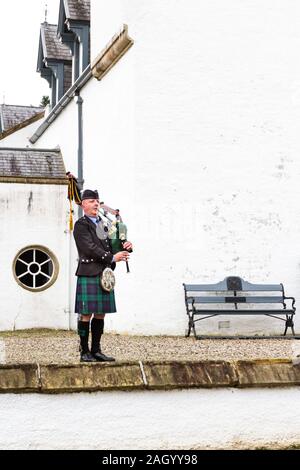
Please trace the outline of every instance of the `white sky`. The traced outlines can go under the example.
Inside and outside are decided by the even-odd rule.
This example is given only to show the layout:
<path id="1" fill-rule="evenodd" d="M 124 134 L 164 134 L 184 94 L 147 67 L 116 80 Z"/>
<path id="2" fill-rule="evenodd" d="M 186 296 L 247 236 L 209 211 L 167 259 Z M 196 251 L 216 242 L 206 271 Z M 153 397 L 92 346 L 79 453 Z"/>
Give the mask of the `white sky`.
<path id="1" fill-rule="evenodd" d="M 3 103 L 3 96 L 5 96 L 5 104 L 28 105 L 39 105 L 43 95 L 50 95 L 50 91 L 47 80 L 41 78 L 40 74 L 36 72 L 38 52 L 40 24 L 44 21 L 45 15 L 45 5 L 47 2 L 48 8 L 48 23 L 57 24 L 58 20 L 59 0 L 0 0 L 0 103 Z"/>

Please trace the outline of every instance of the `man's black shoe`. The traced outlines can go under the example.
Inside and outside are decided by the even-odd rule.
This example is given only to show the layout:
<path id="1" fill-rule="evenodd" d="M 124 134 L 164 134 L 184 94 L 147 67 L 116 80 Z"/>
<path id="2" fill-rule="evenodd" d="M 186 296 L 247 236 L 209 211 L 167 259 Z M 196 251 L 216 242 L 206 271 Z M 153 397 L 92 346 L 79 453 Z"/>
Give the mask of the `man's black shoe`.
<path id="1" fill-rule="evenodd" d="M 103 362 L 111 362 L 115 361 L 115 358 L 107 356 L 101 352 L 99 351 L 95 353 L 92 353 L 92 355 L 95 359 L 96 361 Z"/>
<path id="2" fill-rule="evenodd" d="M 96 360 L 90 352 L 86 352 L 88 353 L 82 353 L 81 356 L 80 361 L 83 362 L 96 362 Z"/>

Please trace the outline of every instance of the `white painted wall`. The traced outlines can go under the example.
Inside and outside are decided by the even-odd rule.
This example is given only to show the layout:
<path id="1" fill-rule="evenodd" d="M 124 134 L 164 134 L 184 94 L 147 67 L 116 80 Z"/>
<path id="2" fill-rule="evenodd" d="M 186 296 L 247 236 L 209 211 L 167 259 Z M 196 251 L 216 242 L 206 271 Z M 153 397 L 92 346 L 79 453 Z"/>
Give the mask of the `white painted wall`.
<path id="1" fill-rule="evenodd" d="M 67 228 L 67 211 L 66 186 L 54 185 L 19 184 L 10 184 L 0 183 L 0 251 L 1 263 L 0 278 L 2 307 L 0 314 L 0 330 L 31 328 L 43 327 L 69 329 L 69 324 L 70 309 L 68 291 L 69 281 L 69 243 L 70 237 Z M 52 251 L 59 261 L 59 274 L 55 283 L 46 290 L 37 293 L 26 290 L 19 286 L 13 275 L 13 261 L 19 250 L 31 245 L 41 245 Z"/>
<path id="2" fill-rule="evenodd" d="M 55 121 L 51 125 L 38 141 L 33 146 L 29 141 L 30 147 L 41 148 L 54 148 L 59 146 L 61 150 L 67 172 L 68 170 L 76 174 L 77 170 L 77 150 L 78 146 L 77 129 L 77 106 L 74 99 L 72 100 Z M 30 137 L 33 135 L 38 126 L 35 127 Z"/>
<path id="3" fill-rule="evenodd" d="M 128 449 L 175 449 L 234 448 L 255 446 L 260 447 L 271 443 L 271 449 L 276 445 L 286 446 L 300 442 L 300 392 L 298 387 L 291 388 L 261 389 L 204 389 L 190 390 L 135 392 L 107 392 L 53 395 L 27 394 L 0 394 L 0 449 L 93 449 L 97 450 Z M 30 409 L 30 419 L 27 418 Z"/>
<path id="4" fill-rule="evenodd" d="M 1 140 L 0 141 L 0 147 L 10 147 L 21 148 L 30 147 L 29 139 L 35 131 L 37 127 L 41 124 L 42 120 L 41 119 L 17 131 L 12 134 Z"/>
<path id="5" fill-rule="evenodd" d="M 300 302 L 300 249 L 299 245 L 300 217 L 298 207 L 300 166 L 298 157 L 300 150 L 297 125 L 300 117 L 300 66 L 296 58 L 300 45 L 300 7 L 296 1 L 246 0 L 242 3 L 237 0 L 202 2 L 191 0 L 188 5 L 183 1 L 111 0 L 92 0 L 92 58 L 97 55 L 124 23 L 128 24 L 129 34 L 135 41 L 134 45 L 102 81 L 91 80 L 82 91 L 84 102 L 84 173 L 87 187 L 98 188 L 102 199 L 111 206 L 120 208 L 128 225 L 128 238 L 135 242 L 130 275 L 125 274 L 125 266 L 117 267 L 117 301 L 118 313 L 107 321 L 108 329 L 122 332 L 152 334 L 183 334 L 186 324 L 182 282 L 217 282 L 229 275 L 238 275 L 251 282 L 284 283 L 287 295 L 295 295 Z M 77 114 L 76 105 L 72 102 L 35 145 L 39 147 L 61 146 L 67 168 L 76 172 L 77 164 Z M 277 320 L 239 317 L 223 333 L 281 333 L 284 325 Z M 203 333 L 218 333 L 218 319 L 203 322 Z"/>
<path id="6" fill-rule="evenodd" d="M 281 2 L 249 0 L 242 3 L 236 0 L 204 2 L 190 1 L 188 7 L 185 1 L 115 1 L 109 2 L 92 0 L 93 54 L 106 43 L 103 32 L 118 28 L 121 22 L 128 23 L 130 36 L 136 41 L 127 58 L 132 62 L 133 76 L 120 76 L 120 94 L 127 92 L 128 78 L 134 87 L 134 213 L 138 219 L 138 226 L 130 226 L 136 249 L 133 264 L 136 292 L 129 304 L 130 318 L 135 316 L 135 329 L 154 332 L 182 332 L 183 303 L 181 282 L 216 282 L 228 275 L 239 275 L 252 282 L 284 282 L 287 293 L 300 299 L 299 241 L 300 219 L 298 207 L 300 165 L 298 157 L 300 149 L 297 126 L 300 116 L 300 96 L 299 92 L 300 66 L 295 58 L 300 45 L 299 19 L 300 9 L 296 1 Z M 263 323 L 251 318 L 244 329 L 245 318 L 238 321 L 229 331 L 260 331 Z M 271 324 L 263 321 L 268 330 L 281 331 L 281 324 L 275 321 Z M 121 61 L 114 71 L 122 75 Z M 217 331 L 215 325 L 207 331 Z M 120 135 L 116 129 L 115 138 Z"/>

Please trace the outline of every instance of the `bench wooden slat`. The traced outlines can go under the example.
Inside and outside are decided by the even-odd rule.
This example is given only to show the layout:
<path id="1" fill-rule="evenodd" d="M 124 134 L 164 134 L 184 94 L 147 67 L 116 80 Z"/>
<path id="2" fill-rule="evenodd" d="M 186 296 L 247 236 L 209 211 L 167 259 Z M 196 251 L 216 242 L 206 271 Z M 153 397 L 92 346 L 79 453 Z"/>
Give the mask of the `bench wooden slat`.
<path id="1" fill-rule="evenodd" d="M 184 284 L 184 290 L 187 292 L 234 292 L 227 289 L 226 285 L 222 286 L 218 286 L 218 284 Z M 237 292 L 283 292 L 281 284 L 270 284 L 266 285 L 252 284 L 251 285 L 243 286 L 244 287 L 242 291 L 240 290 L 234 291 Z"/>
<path id="2" fill-rule="evenodd" d="M 252 304 L 261 303 L 283 303 L 283 296 L 273 296 L 263 297 L 259 296 L 245 297 L 238 297 L 210 296 L 204 297 L 206 296 L 187 296 L 187 301 L 190 305 L 195 300 L 195 304 L 226 303 L 235 303 L 239 304 L 244 303 Z"/>
<path id="3" fill-rule="evenodd" d="M 296 311 L 285 309 L 287 310 L 282 309 L 278 310 L 279 309 L 273 309 L 269 311 L 267 310 L 258 310 L 260 309 L 254 310 L 255 309 L 249 310 L 230 310 L 210 309 L 206 309 L 200 310 L 200 309 L 195 312 L 198 314 L 216 314 L 221 315 L 225 314 L 236 315 L 263 315 L 274 315 L 272 314 L 281 315 L 287 315 L 285 314 L 294 315 Z"/>
<path id="4" fill-rule="evenodd" d="M 227 284 L 223 282 L 216 284 L 199 284 L 195 285 L 187 284 L 183 284 L 186 292 L 190 291 L 191 292 L 209 292 L 213 291 L 228 292 Z M 254 291 L 261 292 L 263 291 L 268 292 L 283 292 L 282 285 L 278 284 L 279 285 L 267 285 L 251 284 L 247 282 L 243 281 L 242 283 L 243 291 L 238 290 L 235 292 L 240 292 L 244 291 L 251 292 L 256 292 Z"/>
<path id="5" fill-rule="evenodd" d="M 185 290 L 188 291 L 204 291 L 202 292 L 208 291 L 206 292 L 213 291 L 228 291 L 226 282 L 222 280 L 222 282 L 215 284 L 199 284 L 195 285 L 187 284 L 183 284 Z"/>
<path id="6" fill-rule="evenodd" d="M 282 292 L 283 290 L 283 286 L 280 284 L 272 285 L 271 283 L 270 285 L 266 284 L 252 284 L 246 281 L 243 281 L 242 279 L 242 285 L 243 291 L 250 291 L 248 292 L 257 291 L 278 291 Z"/>

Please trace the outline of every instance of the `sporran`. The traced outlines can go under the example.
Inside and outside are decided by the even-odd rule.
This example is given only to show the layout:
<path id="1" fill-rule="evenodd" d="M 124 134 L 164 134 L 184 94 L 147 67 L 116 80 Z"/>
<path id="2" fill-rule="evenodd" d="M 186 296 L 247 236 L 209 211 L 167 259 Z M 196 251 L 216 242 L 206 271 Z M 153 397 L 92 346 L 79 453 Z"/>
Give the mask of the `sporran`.
<path id="1" fill-rule="evenodd" d="M 100 282 L 101 286 L 105 291 L 110 292 L 114 289 L 115 285 L 116 282 L 114 273 L 112 269 L 107 267 L 108 268 L 105 268 L 100 278 Z"/>

